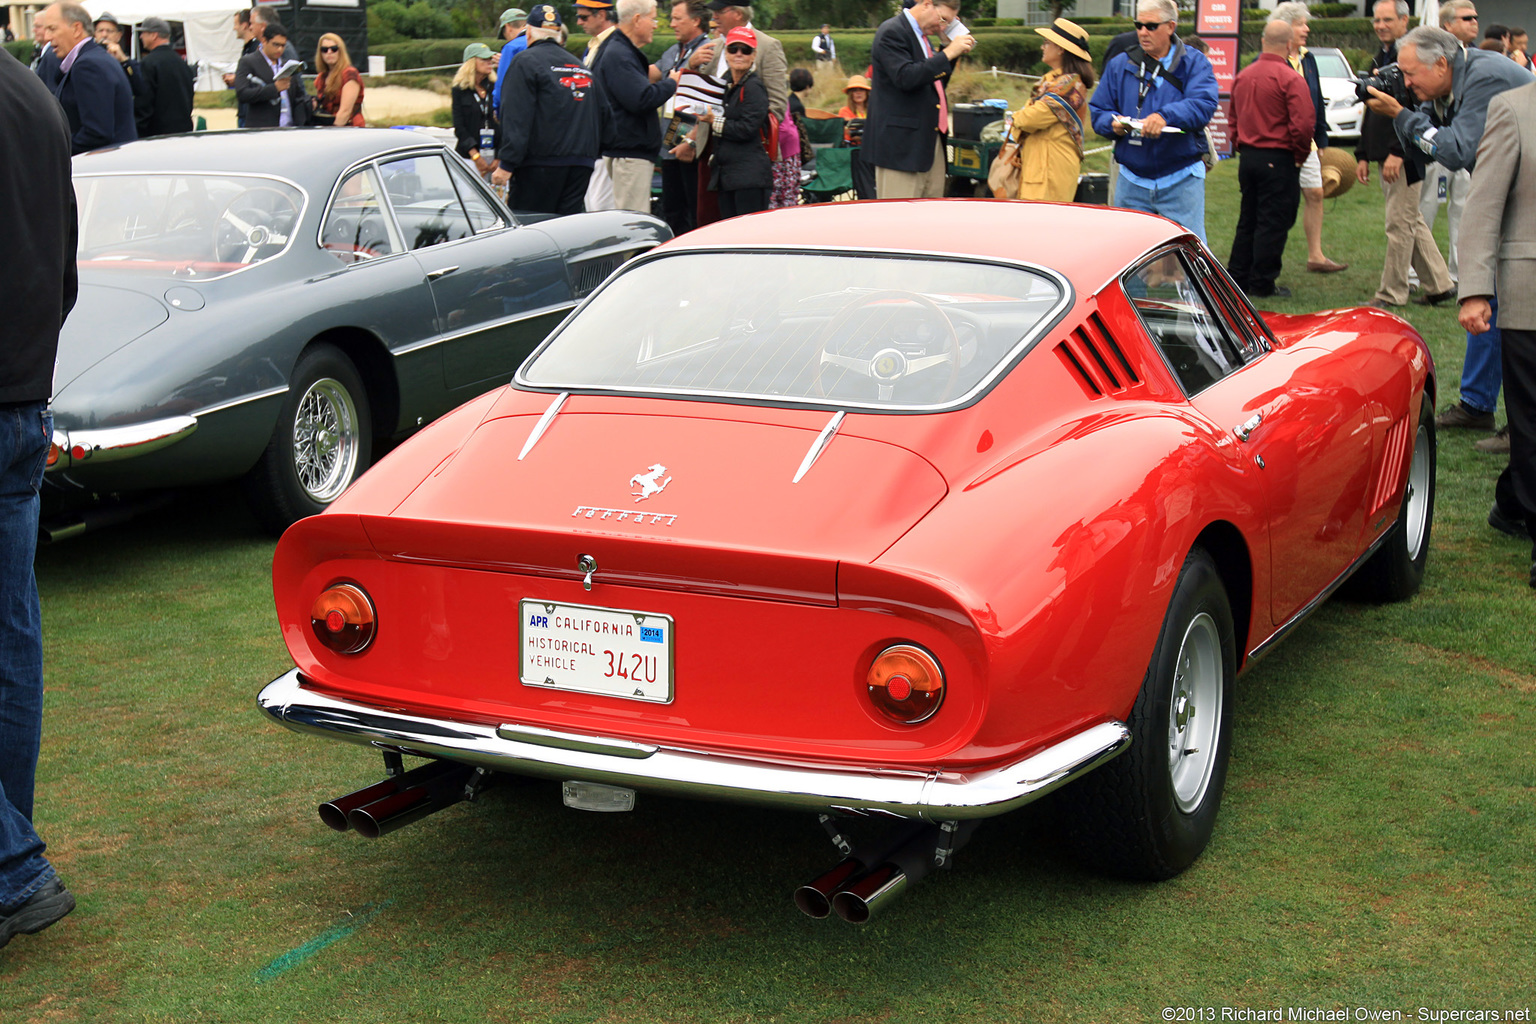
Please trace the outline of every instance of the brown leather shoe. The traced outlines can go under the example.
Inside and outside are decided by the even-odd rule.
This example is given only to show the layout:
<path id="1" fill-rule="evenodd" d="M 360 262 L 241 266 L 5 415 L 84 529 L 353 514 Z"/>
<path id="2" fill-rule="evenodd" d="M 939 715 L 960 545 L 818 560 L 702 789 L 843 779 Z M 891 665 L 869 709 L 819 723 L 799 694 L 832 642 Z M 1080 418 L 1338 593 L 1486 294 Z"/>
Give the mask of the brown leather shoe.
<path id="1" fill-rule="evenodd" d="M 1494 414 L 1472 409 L 1460 401 L 1449 406 L 1436 416 L 1435 425 L 1442 429 L 1469 429 L 1490 432 L 1495 429 Z"/>
<path id="2" fill-rule="evenodd" d="M 1309 272 L 1320 273 L 1334 273 L 1346 270 L 1349 264 L 1336 262 L 1330 258 L 1326 258 L 1322 261 L 1308 261 L 1307 268 Z"/>
<path id="3" fill-rule="evenodd" d="M 1391 311 L 1392 310 L 1399 310 L 1404 308 L 1404 304 L 1394 304 L 1378 298 L 1373 298 L 1367 305 L 1368 307 Z"/>
<path id="4" fill-rule="evenodd" d="M 1474 448 L 1481 453 L 1499 455 L 1509 455 L 1511 450 L 1508 423 L 1491 437 L 1480 440 L 1474 444 Z"/>

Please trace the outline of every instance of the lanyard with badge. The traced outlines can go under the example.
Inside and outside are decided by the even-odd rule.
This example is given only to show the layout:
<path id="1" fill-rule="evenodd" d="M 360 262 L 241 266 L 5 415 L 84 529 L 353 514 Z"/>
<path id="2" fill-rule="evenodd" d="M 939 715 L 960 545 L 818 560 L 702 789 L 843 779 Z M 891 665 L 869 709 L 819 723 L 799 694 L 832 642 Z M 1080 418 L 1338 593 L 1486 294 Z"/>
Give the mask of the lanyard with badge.
<path id="1" fill-rule="evenodd" d="M 490 153 L 494 151 L 494 128 L 491 124 L 493 113 L 491 94 L 488 90 L 485 96 L 476 96 L 482 116 L 482 126 L 479 132 L 480 143 L 479 147 L 483 153 Z"/>
<path id="2" fill-rule="evenodd" d="M 1154 62 L 1149 76 L 1147 66 L 1144 62 L 1137 62 L 1137 76 L 1139 81 L 1136 113 L 1140 115 L 1145 100 L 1150 91 L 1158 84 L 1158 79 L 1162 70 L 1160 62 Z M 1139 132 L 1131 135 L 1126 141 L 1133 146 L 1143 146 L 1143 140 Z"/>

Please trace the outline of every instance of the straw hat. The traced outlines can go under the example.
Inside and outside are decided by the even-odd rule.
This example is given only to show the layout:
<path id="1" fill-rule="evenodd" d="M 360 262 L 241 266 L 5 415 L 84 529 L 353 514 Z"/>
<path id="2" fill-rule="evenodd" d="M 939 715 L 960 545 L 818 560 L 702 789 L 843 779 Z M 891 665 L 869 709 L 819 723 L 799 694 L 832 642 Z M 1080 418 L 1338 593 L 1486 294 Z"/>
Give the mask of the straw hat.
<path id="1" fill-rule="evenodd" d="M 1318 154 L 1323 182 L 1323 191 L 1325 198 L 1332 198 L 1343 194 L 1351 188 L 1356 180 L 1356 162 L 1351 151 L 1339 147 L 1331 147 L 1320 150 Z"/>
<path id="2" fill-rule="evenodd" d="M 1055 43 L 1064 50 L 1090 62 L 1092 58 L 1089 51 L 1089 37 L 1085 30 L 1065 18 L 1057 18 L 1050 27 L 1034 28 L 1033 31 L 1050 41 Z"/>
<path id="3" fill-rule="evenodd" d="M 844 90 L 845 94 L 849 91 L 856 88 L 868 91 L 872 91 L 872 84 L 864 75 L 856 74 L 849 78 Z"/>

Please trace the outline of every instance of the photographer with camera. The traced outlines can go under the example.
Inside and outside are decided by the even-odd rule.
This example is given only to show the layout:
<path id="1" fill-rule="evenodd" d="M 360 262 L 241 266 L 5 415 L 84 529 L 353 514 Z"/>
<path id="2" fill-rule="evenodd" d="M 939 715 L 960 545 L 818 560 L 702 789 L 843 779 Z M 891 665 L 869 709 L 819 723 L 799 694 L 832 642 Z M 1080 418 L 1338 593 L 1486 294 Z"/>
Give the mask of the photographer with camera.
<path id="1" fill-rule="evenodd" d="M 1403 148 L 1391 120 L 1368 109 L 1365 113 L 1356 152 L 1358 182 L 1369 185 L 1371 162 L 1380 164 L 1380 182 L 1385 201 L 1386 256 L 1378 289 L 1369 305 L 1384 309 L 1401 308 L 1409 299 L 1409 267 L 1416 271 L 1425 291 L 1419 301 L 1433 306 L 1454 297 L 1455 291 L 1447 266 L 1420 211 L 1420 182 L 1405 174 Z M 1409 30 L 1409 6 L 1406 0 L 1377 0 L 1373 8 L 1373 28 L 1382 45 L 1373 58 L 1366 82 L 1377 80 L 1386 68 L 1396 68 L 1398 42 Z"/>
<path id="2" fill-rule="evenodd" d="M 1398 69 L 1401 73 L 1401 88 L 1394 88 L 1386 67 L 1376 83 L 1367 85 L 1367 107 L 1377 114 L 1391 118 L 1415 178 L 1423 178 L 1429 163 L 1436 162 L 1450 170 L 1474 170 L 1490 100 L 1500 93 L 1530 83 L 1530 76 L 1507 58 L 1489 51 L 1463 49 L 1457 37 L 1442 29 L 1422 26 L 1406 34 L 1398 44 Z M 1436 421 L 1439 426 L 1492 430 L 1498 389 L 1500 350 L 1495 328 L 1483 334 L 1470 335 L 1463 369 L 1460 401 L 1440 413 Z"/>
<path id="3" fill-rule="evenodd" d="M 1494 95 L 1531 82 L 1528 74 L 1503 56 L 1482 50 L 1464 51 L 1456 38 L 1444 30 L 1423 25 L 1406 34 L 1399 42 L 1397 66 L 1401 73 L 1402 89 L 1388 92 L 1375 85 L 1368 86 L 1367 106 L 1376 114 L 1391 118 L 1408 158 L 1418 167 L 1420 176 L 1429 162 L 1438 162 L 1452 170 L 1473 170 L 1489 103 Z M 1390 85 L 1387 75 L 1382 75 L 1380 85 Z"/>

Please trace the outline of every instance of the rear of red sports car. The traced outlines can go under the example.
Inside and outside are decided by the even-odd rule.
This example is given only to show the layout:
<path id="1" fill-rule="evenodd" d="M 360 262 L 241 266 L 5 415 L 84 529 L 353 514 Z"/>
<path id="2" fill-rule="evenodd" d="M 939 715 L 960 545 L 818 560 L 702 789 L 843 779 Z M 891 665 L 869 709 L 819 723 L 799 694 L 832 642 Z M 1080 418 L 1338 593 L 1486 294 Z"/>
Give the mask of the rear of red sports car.
<path id="1" fill-rule="evenodd" d="M 830 214 L 792 210 L 701 231 L 627 267 L 595 294 L 522 368 L 514 385 L 461 406 L 400 447 L 321 515 L 296 524 L 280 542 L 273 569 L 278 616 L 296 668 L 264 689 L 258 704 L 289 729 L 383 749 L 391 777 L 321 807 L 327 823 L 377 836 L 465 796 L 499 771 L 559 780 L 572 807 L 626 810 L 638 790 L 818 811 L 848 859 L 796 897 L 805 911 L 857 919 L 934 865 L 946 865 L 977 821 L 1027 804 L 1083 774 L 1125 812 L 1092 841 L 1136 847 L 1125 873 L 1167 878 L 1200 854 L 1220 803 L 1232 683 L 1268 569 L 1262 496 L 1224 430 L 1195 412 L 1133 320 L 1115 281 L 1128 262 L 1179 237 L 1177 227 L 1153 217 L 1016 204 L 882 204 Z M 1001 219 L 1057 235 L 1079 221 L 1116 240 L 1077 260 L 1070 275 L 1014 258 L 1002 231 L 982 256 L 914 252 L 912 226 L 936 229 L 957 217 L 978 231 Z M 863 815 L 904 820 L 885 837 L 850 849 L 842 822 Z M 1241 561 L 1249 537 L 1260 550 L 1240 574 L 1218 573 L 1201 545 Z M 807 249 L 796 240 L 828 223 L 850 227 L 840 246 Z M 1092 773 L 1126 749 L 1139 720 L 1136 768 Z M 399 753 L 436 759 L 401 776 Z"/>

